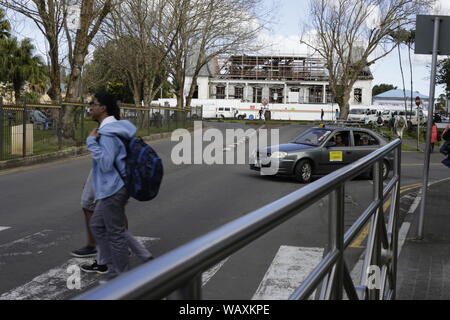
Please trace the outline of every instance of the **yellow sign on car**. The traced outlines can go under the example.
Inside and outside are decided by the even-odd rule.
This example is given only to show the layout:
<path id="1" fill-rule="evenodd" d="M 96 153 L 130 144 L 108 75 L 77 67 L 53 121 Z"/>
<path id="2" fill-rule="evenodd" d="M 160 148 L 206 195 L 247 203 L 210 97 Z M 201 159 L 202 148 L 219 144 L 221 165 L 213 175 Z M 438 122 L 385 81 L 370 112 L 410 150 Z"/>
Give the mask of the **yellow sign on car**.
<path id="1" fill-rule="evenodd" d="M 341 151 L 330 151 L 330 162 L 342 162 L 343 160 L 343 152 Z"/>

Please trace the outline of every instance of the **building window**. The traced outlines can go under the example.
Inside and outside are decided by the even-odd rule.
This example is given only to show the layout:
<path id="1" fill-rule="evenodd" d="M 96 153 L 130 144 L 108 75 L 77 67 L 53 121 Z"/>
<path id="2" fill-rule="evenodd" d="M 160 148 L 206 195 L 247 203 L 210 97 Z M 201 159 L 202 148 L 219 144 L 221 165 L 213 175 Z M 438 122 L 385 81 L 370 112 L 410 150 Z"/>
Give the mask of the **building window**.
<path id="1" fill-rule="evenodd" d="M 283 103 L 283 88 L 270 88 L 270 93 L 269 102 L 272 103 Z"/>
<path id="2" fill-rule="evenodd" d="M 256 103 L 261 103 L 262 101 L 262 88 L 257 87 L 253 87 L 253 102 Z"/>
<path id="3" fill-rule="evenodd" d="M 193 98 L 192 96 L 193 99 L 198 99 L 198 88 L 199 90 L 198 84 L 195 88 L 195 90 L 193 94 Z"/>
<path id="4" fill-rule="evenodd" d="M 235 99 L 238 99 L 243 100 L 244 94 L 244 88 L 242 87 L 235 87 L 235 96 L 234 94 Z"/>
<path id="5" fill-rule="evenodd" d="M 354 91 L 354 97 L 355 103 L 362 103 L 362 89 L 360 88 L 355 88 Z"/>
<path id="6" fill-rule="evenodd" d="M 223 86 L 217 86 L 216 89 L 216 99 L 225 99 L 225 87 Z"/>

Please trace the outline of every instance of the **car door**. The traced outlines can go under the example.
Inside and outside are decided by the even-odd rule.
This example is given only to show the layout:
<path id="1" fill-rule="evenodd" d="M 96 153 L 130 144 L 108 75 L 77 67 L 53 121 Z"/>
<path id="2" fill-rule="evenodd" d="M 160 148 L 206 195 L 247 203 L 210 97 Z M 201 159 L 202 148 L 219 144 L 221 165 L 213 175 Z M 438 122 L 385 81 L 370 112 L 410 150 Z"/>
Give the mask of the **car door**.
<path id="1" fill-rule="evenodd" d="M 324 146 L 322 149 L 320 169 L 323 173 L 329 173 L 339 169 L 347 165 L 351 162 L 352 151 L 350 130 L 338 130 L 333 132 L 332 136 L 328 139 L 327 143 L 337 143 L 337 136 L 342 136 L 343 143 L 342 145 L 328 146 L 330 147 Z"/>

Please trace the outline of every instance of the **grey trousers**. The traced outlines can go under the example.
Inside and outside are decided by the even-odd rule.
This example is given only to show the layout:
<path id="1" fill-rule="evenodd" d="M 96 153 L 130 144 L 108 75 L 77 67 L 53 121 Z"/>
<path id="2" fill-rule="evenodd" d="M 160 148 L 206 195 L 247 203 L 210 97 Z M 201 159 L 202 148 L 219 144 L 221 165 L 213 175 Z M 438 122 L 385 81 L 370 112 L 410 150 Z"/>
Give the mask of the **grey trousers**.
<path id="1" fill-rule="evenodd" d="M 129 196 L 124 187 L 115 194 L 107 198 L 103 199 L 97 201 L 93 215 L 90 222 L 92 232 L 98 247 L 102 254 L 102 258 L 107 265 L 111 276 L 115 276 L 128 270 L 129 261 L 128 246 L 125 224 L 125 206 Z"/>
<path id="2" fill-rule="evenodd" d="M 144 262 L 148 260 L 153 255 L 127 230 L 125 230 L 125 235 L 127 242 L 128 245 L 130 249 L 140 260 Z M 102 265 L 108 264 L 107 263 L 107 259 L 104 257 L 100 248 L 97 248 L 97 257 L 96 255 L 97 264 Z"/>

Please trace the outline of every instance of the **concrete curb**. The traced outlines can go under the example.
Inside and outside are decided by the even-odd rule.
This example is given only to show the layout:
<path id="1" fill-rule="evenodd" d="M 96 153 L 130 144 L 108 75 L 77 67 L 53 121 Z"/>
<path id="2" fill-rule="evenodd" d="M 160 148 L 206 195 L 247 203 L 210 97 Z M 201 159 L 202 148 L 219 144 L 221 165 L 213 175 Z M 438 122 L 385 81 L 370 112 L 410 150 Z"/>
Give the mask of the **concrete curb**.
<path id="1" fill-rule="evenodd" d="M 0 161 L 0 170 L 2 170 L 25 166 L 28 166 L 57 160 L 81 156 L 89 154 L 89 153 L 85 145 L 81 147 L 74 147 L 59 151 L 40 155 L 17 159 L 8 160 Z M 173 132 L 166 132 L 164 133 L 159 133 L 144 137 L 142 138 L 147 142 L 170 138 Z M 189 129 L 187 130 L 191 131 L 194 129 Z"/>

